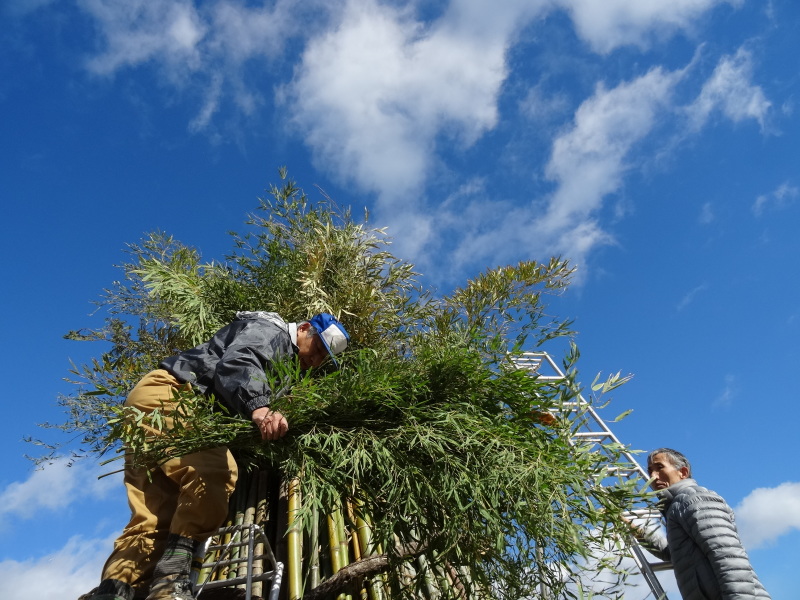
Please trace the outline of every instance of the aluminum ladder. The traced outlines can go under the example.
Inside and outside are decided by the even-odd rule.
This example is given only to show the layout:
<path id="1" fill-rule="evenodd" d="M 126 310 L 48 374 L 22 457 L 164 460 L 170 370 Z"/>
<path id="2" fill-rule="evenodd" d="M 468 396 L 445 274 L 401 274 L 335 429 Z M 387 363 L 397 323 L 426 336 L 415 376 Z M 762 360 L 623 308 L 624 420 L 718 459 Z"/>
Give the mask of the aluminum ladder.
<path id="1" fill-rule="evenodd" d="M 226 587 L 245 587 L 245 600 L 253 600 L 253 582 L 269 582 L 269 594 L 264 596 L 269 600 L 278 600 L 284 569 L 283 563 L 277 561 L 262 526 L 251 524 L 222 527 L 195 552 L 192 573 L 192 579 L 195 597 L 202 599 L 203 591 Z M 258 573 L 255 565 L 259 563 L 269 566 L 269 570 Z M 214 557 L 206 563 L 207 557 Z M 229 572 L 233 576 L 225 576 Z"/>
<path id="2" fill-rule="evenodd" d="M 579 426 L 573 433 L 572 442 L 592 443 L 597 444 L 600 451 L 610 456 L 599 444 L 611 442 L 622 448 L 620 441 L 589 403 L 585 401 L 582 395 L 578 394 L 575 401 L 563 404 L 559 412 L 583 414 L 583 419 Z M 631 535 L 626 533 L 625 537 L 630 556 L 650 589 L 655 600 L 669 600 L 655 573 L 656 571 L 669 570 L 673 567 L 669 562 L 650 563 L 638 541 Z M 566 376 L 551 357 L 546 352 L 525 352 L 514 357 L 513 361 L 517 368 L 524 369 L 536 375 L 540 380 L 556 382 L 564 380 Z M 607 476 L 625 480 L 638 479 L 643 487 L 651 478 L 629 451 L 623 449 L 622 453 L 629 466 L 610 470 Z M 628 516 L 638 521 L 644 521 L 649 525 L 657 523 L 660 527 L 660 514 L 656 511 L 646 508 L 634 511 Z"/>

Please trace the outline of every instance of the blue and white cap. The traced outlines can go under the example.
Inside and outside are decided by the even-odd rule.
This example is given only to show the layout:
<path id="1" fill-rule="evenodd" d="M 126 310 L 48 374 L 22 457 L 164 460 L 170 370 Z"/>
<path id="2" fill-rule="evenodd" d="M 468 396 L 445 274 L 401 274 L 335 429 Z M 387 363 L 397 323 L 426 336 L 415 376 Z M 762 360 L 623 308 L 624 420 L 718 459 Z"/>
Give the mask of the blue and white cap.
<path id="1" fill-rule="evenodd" d="M 350 336 L 344 327 L 333 315 L 326 313 L 319 313 L 310 319 L 309 322 L 317 331 L 323 344 L 330 355 L 334 363 L 338 366 L 334 356 L 344 351 L 347 347 Z"/>

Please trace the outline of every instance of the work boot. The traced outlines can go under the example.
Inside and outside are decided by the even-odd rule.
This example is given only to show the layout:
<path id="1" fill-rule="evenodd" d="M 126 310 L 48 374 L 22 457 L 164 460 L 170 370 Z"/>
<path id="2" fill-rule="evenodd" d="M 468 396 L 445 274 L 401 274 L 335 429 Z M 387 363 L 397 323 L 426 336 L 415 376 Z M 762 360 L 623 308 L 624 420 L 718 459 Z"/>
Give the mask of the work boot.
<path id="1" fill-rule="evenodd" d="M 101 582 L 99 586 L 84 596 L 81 596 L 79 600 L 134 600 L 134 590 L 127 584 L 121 581 L 113 579 L 106 579 Z"/>
<path id="2" fill-rule="evenodd" d="M 174 534 L 170 534 L 167 539 L 166 547 L 162 556 L 157 563 L 155 568 L 153 582 L 146 600 L 194 600 L 193 589 L 190 579 L 191 567 L 193 555 L 196 544 L 194 540 Z"/>

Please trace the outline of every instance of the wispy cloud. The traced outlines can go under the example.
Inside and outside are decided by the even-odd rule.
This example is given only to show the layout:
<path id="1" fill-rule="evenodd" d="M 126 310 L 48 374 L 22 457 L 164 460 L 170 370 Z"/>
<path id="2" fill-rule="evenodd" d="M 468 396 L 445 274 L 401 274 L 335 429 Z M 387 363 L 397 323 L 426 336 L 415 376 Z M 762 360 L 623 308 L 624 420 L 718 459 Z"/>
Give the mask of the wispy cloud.
<path id="1" fill-rule="evenodd" d="M 544 255 L 563 255 L 578 264 L 583 263 L 590 252 L 599 246 L 614 243 L 613 236 L 604 229 L 597 217 L 605 199 L 622 187 L 632 149 L 651 132 L 665 112 L 669 112 L 672 89 L 682 75 L 655 68 L 644 75 L 611 88 L 599 83 L 593 95 L 580 105 L 570 126 L 553 140 L 550 157 L 545 167 L 545 175 L 556 187 L 550 195 L 513 209 L 500 205 L 482 204 L 487 218 L 474 225 L 470 233 L 464 236 L 457 253 L 457 262 L 473 260 L 485 262 L 489 253 L 499 262 L 524 252 L 533 258 Z"/>
<path id="2" fill-rule="evenodd" d="M 187 90 L 200 97 L 200 109 L 188 126 L 194 131 L 206 129 L 227 100 L 244 115 L 251 114 L 265 90 L 245 83 L 244 66 L 253 59 L 272 60 L 281 55 L 287 42 L 300 34 L 311 35 L 316 22 L 324 19 L 324 5 L 311 0 L 299 6 L 289 0 L 278 0 L 268 6 L 249 6 L 228 0 L 209 3 L 196 3 L 192 0 L 132 0 L 122 3 L 111 0 L 78 0 L 79 7 L 94 20 L 99 39 L 95 45 L 100 49 L 86 60 L 86 68 L 97 76 L 113 76 L 126 69 L 147 65 L 170 89 Z M 317 17 L 312 19 L 307 12 Z"/>
<path id="3" fill-rule="evenodd" d="M 676 307 L 679 312 L 691 304 L 699 294 L 708 290 L 708 284 L 702 283 L 694 288 L 688 292 L 681 298 Z"/>
<path id="4" fill-rule="evenodd" d="M 787 182 L 784 182 L 771 192 L 767 194 L 759 195 L 754 203 L 752 208 L 753 212 L 756 216 L 761 216 L 767 209 L 776 210 L 783 209 L 791 205 L 800 194 L 798 187 L 792 185 Z"/>
<path id="5" fill-rule="evenodd" d="M 410 199 L 435 166 L 436 140 L 441 134 L 458 145 L 469 145 L 496 125 L 498 118 L 497 98 L 507 74 L 505 54 L 514 32 L 525 22 L 531 9 L 521 2 L 481 8 L 475 3 L 456 2 L 434 23 L 419 22 L 409 11 L 369 0 L 349 0 L 338 24 L 323 35 L 309 41 L 292 83 L 284 89 L 284 100 L 320 167 L 332 174 L 355 182 L 361 189 L 376 192 L 383 203 L 402 200 L 406 211 Z"/>
<path id="6" fill-rule="evenodd" d="M 659 0 L 638 0 L 634 3 L 627 0 L 605 0 L 601 2 L 594 0 L 559 0 L 559 4 L 569 12 L 575 24 L 578 34 L 598 52 L 607 53 L 616 48 L 625 45 L 650 46 L 653 41 L 662 41 L 667 37 L 680 30 L 692 30 L 699 17 L 717 6 L 726 4 L 737 6 L 743 5 L 743 0 L 675 0 L 671 2 L 663 2 Z"/>
<path id="7" fill-rule="evenodd" d="M 713 208 L 710 202 L 707 202 L 702 205 L 699 217 L 698 218 L 699 223 L 706 225 L 711 223 L 715 220 L 716 216 L 713 210 Z"/>
<path id="8" fill-rule="evenodd" d="M 697 129 L 703 127 L 713 114 L 717 111 L 732 121 L 737 122 L 747 119 L 754 119 L 760 124 L 763 131 L 771 103 L 766 97 L 761 87 L 751 83 L 754 68 L 752 54 L 744 48 L 740 48 L 734 55 L 722 57 L 710 78 L 706 82 L 696 100 L 686 109 L 692 128 Z"/>
<path id="9" fill-rule="evenodd" d="M 800 530 L 800 482 L 786 482 L 774 488 L 759 488 L 750 493 L 735 509 L 737 523 L 743 543 L 750 550 L 767 546 L 771 544 L 781 536 L 795 530 Z"/>
<path id="10" fill-rule="evenodd" d="M 104 51 L 88 60 L 87 68 L 96 74 L 107 75 L 127 66 L 135 66 L 152 59 L 169 64 L 173 67 L 170 71 L 173 76 L 177 76 L 177 69 L 196 70 L 200 65 L 199 45 L 207 33 L 207 28 L 203 23 L 192 1 L 156 0 L 131 0 L 123 4 L 109 0 L 79 0 L 79 5 L 95 19 L 105 42 Z"/>
<path id="11" fill-rule="evenodd" d="M 26 481 L 13 482 L 0 492 L 0 522 L 10 519 L 28 519 L 41 516 L 42 511 L 62 510 L 70 504 L 78 503 L 85 498 L 102 498 L 111 490 L 119 485 L 119 476 L 111 476 L 98 479 L 98 475 L 108 472 L 107 468 L 103 471 L 85 461 L 69 466 L 64 462 L 59 462 L 32 472 Z"/>
<path id="12" fill-rule="evenodd" d="M 100 572 L 113 543 L 113 537 L 105 539 L 87 539 L 77 536 L 70 539 L 64 547 L 56 552 L 29 560 L 5 560 L 0 562 L 0 596 L 5 600 L 26 600 L 33 597 L 45 597 L 49 600 L 72 600 L 89 591 L 99 583 Z"/>
<path id="13" fill-rule="evenodd" d="M 522 31 L 536 29 L 537 19 L 556 11 L 567 11 L 577 32 L 596 52 L 605 53 L 624 44 L 644 46 L 691 28 L 696 19 L 722 5 L 740 6 L 741 0 L 680 0 L 667 4 L 656 0 L 596 2 L 589 0 L 515 0 L 498 4 L 454 0 L 423 20 L 415 3 L 382 3 L 377 0 L 351 0 L 332 4 L 313 0 L 300 4 L 287 0 L 258 4 L 221 0 L 203 3 L 192 0 L 78 0 L 78 6 L 94 20 L 98 51 L 86 63 L 92 74 L 114 77 L 132 68 L 149 68 L 166 86 L 193 94 L 194 114 L 187 123 L 189 131 L 214 133 L 214 121 L 227 109 L 245 118 L 258 115 L 262 108 L 275 106 L 286 114 L 275 116 L 303 139 L 317 168 L 343 184 L 376 196 L 375 218 L 390 225 L 400 252 L 415 261 L 442 241 L 441 224 L 455 223 L 455 263 L 518 260 L 522 254 L 533 258 L 560 254 L 582 264 L 596 248 L 616 242 L 600 216 L 605 201 L 623 189 L 627 173 L 638 166 L 634 148 L 675 115 L 673 88 L 687 73 L 657 67 L 621 83 L 600 83 L 551 142 L 551 153 L 543 170 L 535 159 L 528 162 L 533 176 L 550 182 L 553 191 L 523 200 L 482 195 L 464 196 L 456 214 L 439 199 L 426 198 L 422 192 L 434 173 L 447 172 L 446 154 L 469 148 L 495 129 L 501 118 L 500 99 L 513 67 L 508 58 Z M 694 134 L 717 112 L 735 121 L 752 118 L 763 125 L 770 105 L 761 88 L 752 84 L 753 59 L 745 49 L 721 60 L 694 103 L 685 108 Z M 547 96 L 537 87 L 516 106 L 531 119 L 564 118 L 569 105 L 563 93 Z M 553 130 L 548 126 L 539 140 L 546 145 Z M 269 84 L 254 85 L 255 72 Z M 277 106 L 266 101 L 267 94 L 276 94 Z"/>
<path id="14" fill-rule="evenodd" d="M 724 377 L 724 385 L 722 390 L 714 400 L 713 405 L 716 408 L 726 408 L 730 407 L 739 393 L 739 388 L 736 376 L 729 374 Z"/>

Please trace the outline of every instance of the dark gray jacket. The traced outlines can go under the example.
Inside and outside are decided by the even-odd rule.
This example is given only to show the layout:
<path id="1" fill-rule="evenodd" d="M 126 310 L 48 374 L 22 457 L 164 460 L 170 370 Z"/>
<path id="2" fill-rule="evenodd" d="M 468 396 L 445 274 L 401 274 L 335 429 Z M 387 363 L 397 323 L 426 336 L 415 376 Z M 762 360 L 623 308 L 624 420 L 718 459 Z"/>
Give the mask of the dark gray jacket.
<path id="1" fill-rule="evenodd" d="M 732 510 L 718 494 L 698 485 L 694 479 L 685 479 L 657 493 L 661 500 L 660 507 L 666 519 L 666 538 L 658 534 L 650 534 L 645 542 L 647 549 L 660 558 L 672 562 L 679 589 L 684 600 L 727 600 L 766 599 L 770 598 L 754 571 L 739 538 Z"/>
<path id="2" fill-rule="evenodd" d="M 287 324 L 274 313 L 238 313 L 236 320 L 221 329 L 207 342 L 162 361 L 158 366 L 170 372 L 181 382 L 190 382 L 199 393 L 210 394 L 233 411 L 249 419 L 255 409 L 269 405 L 273 392 L 267 382 L 267 373 L 272 362 L 296 355 L 296 348 L 292 343 Z"/>

